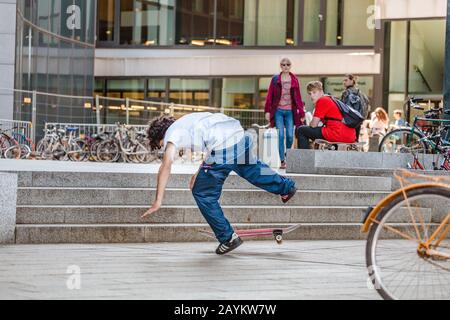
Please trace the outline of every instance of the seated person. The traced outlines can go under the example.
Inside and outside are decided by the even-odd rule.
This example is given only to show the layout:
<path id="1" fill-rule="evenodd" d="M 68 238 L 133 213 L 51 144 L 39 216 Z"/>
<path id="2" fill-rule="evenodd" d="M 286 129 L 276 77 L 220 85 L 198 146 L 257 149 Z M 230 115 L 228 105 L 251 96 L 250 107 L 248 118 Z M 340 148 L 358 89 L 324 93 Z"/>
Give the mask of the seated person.
<path id="1" fill-rule="evenodd" d="M 356 139 L 356 129 L 348 127 L 342 122 L 343 117 L 338 107 L 332 99 L 324 94 L 322 82 L 314 81 L 307 84 L 307 90 L 310 97 L 315 106 L 313 118 L 309 126 L 303 126 L 298 129 L 297 133 L 299 149 L 310 149 L 310 141 L 308 140 L 323 139 L 331 142 L 354 143 Z M 322 127 L 318 127 L 321 121 L 325 125 Z"/>
<path id="2" fill-rule="evenodd" d="M 388 115 L 384 109 L 380 107 L 379 106 L 371 115 L 371 120 L 369 124 L 369 128 L 371 129 L 371 136 L 383 136 L 386 134 L 389 127 L 389 119 Z"/>
<path id="3" fill-rule="evenodd" d="M 395 121 L 394 126 L 397 127 L 402 127 L 407 126 L 407 124 L 405 120 L 403 118 L 403 111 L 398 109 L 396 110 L 394 110 L 394 115 Z"/>

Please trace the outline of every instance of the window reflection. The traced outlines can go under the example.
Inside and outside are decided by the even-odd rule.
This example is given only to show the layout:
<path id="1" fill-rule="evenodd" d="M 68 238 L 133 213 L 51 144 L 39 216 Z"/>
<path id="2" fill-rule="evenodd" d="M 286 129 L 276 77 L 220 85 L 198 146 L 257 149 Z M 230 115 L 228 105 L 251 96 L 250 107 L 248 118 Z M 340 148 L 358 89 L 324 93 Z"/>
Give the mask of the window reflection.
<path id="1" fill-rule="evenodd" d="M 98 2 L 98 23 L 99 33 L 98 31 L 100 41 L 114 41 L 114 18 L 115 0 L 103 0 Z"/>
<path id="2" fill-rule="evenodd" d="M 222 107 L 227 108 L 238 108 L 244 109 L 255 108 L 255 83 L 256 79 L 252 78 L 223 78 L 222 97 Z"/>
<path id="3" fill-rule="evenodd" d="M 148 82 L 147 93 L 147 100 L 156 101 L 165 101 L 167 88 L 169 92 L 168 103 L 198 106 L 207 106 L 226 109 L 264 109 L 265 100 L 272 77 L 232 77 L 190 79 L 182 78 L 172 78 L 168 80 L 164 78 L 136 79 L 96 79 L 96 91 L 103 95 L 102 91 L 105 85 L 103 81 L 106 80 L 106 96 L 123 99 L 128 98 L 143 100 L 145 83 Z M 300 77 L 301 93 L 307 110 L 312 111 L 314 107 L 306 91 L 306 85 L 311 81 L 323 81 L 325 91 L 339 97 L 344 89 L 342 77 L 322 77 L 316 76 Z M 358 76 L 358 86 L 370 99 L 373 95 L 373 76 Z M 259 102 L 257 107 L 255 103 L 257 95 Z M 169 88 L 165 87 L 168 82 Z"/>
<path id="4" fill-rule="evenodd" d="M 169 101 L 174 103 L 181 104 L 192 105 L 205 106 L 209 106 L 210 100 L 209 94 L 210 90 L 209 80 L 199 79 L 170 79 L 170 92 Z"/>
<path id="5" fill-rule="evenodd" d="M 154 45 L 169 45 L 173 44 L 174 39 L 172 26 L 174 22 L 174 0 L 156 0 L 151 1 L 143 0 L 121 0 L 120 5 L 120 44 L 153 46 Z"/>
<path id="6" fill-rule="evenodd" d="M 324 46 L 372 46 L 374 42 L 374 31 L 367 26 L 368 13 L 367 8 L 372 5 L 374 0 L 286 0 L 119 0 L 98 0 L 98 38 L 100 42 L 112 42 L 118 45 L 160 46 L 164 45 L 191 46 L 297 46 L 301 43 L 317 43 Z M 115 3 L 121 4 L 116 8 Z M 45 24 L 49 21 L 41 21 Z"/>

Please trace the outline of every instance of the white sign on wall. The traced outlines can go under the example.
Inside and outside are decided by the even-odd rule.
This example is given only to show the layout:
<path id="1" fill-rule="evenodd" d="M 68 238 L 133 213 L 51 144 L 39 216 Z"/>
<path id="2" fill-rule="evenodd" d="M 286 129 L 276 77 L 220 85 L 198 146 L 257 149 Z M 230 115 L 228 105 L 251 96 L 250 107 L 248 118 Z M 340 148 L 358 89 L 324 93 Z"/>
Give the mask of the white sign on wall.
<path id="1" fill-rule="evenodd" d="M 80 30 L 81 28 L 81 9 L 79 6 L 75 5 L 71 5 L 67 7 L 66 13 L 70 15 L 67 19 L 66 21 L 66 25 L 69 30 Z"/>

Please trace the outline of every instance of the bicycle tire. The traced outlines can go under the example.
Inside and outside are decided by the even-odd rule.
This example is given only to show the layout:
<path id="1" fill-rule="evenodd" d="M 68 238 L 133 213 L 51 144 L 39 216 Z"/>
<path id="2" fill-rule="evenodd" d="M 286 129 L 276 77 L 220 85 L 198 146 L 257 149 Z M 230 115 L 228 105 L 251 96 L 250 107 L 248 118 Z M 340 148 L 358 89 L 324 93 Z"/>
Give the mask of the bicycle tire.
<path id="1" fill-rule="evenodd" d="M 39 141 L 36 147 L 36 153 L 41 159 L 45 160 L 50 159 L 52 158 L 50 152 L 48 152 L 49 142 L 50 141 L 46 138 L 43 138 L 43 139 Z"/>
<path id="2" fill-rule="evenodd" d="M 120 156 L 120 148 L 119 144 L 115 141 L 111 139 L 104 141 L 100 143 L 97 149 L 97 159 L 101 162 L 116 162 L 119 160 Z"/>
<path id="3" fill-rule="evenodd" d="M 31 150 L 29 146 L 24 144 L 19 144 L 21 145 L 15 145 L 8 148 L 4 153 L 4 157 L 7 159 L 15 159 L 17 160 L 22 159 L 26 159 L 30 156 L 31 152 Z"/>
<path id="4" fill-rule="evenodd" d="M 379 264 L 380 259 L 376 259 L 378 243 L 382 241 L 395 243 L 398 240 L 380 239 L 381 232 L 390 229 L 382 229 L 383 227 L 395 229 L 392 224 L 388 226 L 387 221 L 391 215 L 402 211 L 396 211 L 405 199 L 404 194 L 401 193 L 384 206 L 384 207 L 379 213 L 376 219 L 379 223 L 374 222 L 371 224 L 367 239 L 365 255 L 366 255 L 366 263 L 369 273 L 369 278 L 380 296 L 386 300 L 396 300 L 402 298 L 392 293 L 392 288 L 388 288 L 387 281 L 382 280 L 387 275 L 386 268 L 381 268 Z M 439 186 L 431 187 L 421 187 L 415 188 L 406 192 L 406 196 L 411 202 L 416 198 L 434 196 L 443 198 L 448 207 L 443 208 L 446 212 L 450 212 L 450 188 Z M 429 262 L 422 258 L 415 251 L 420 262 Z M 399 259 L 400 255 L 389 252 L 395 259 Z M 450 282 L 450 268 L 445 274 Z M 447 245 L 450 241 L 448 233 L 445 239 Z M 444 298 L 450 299 L 450 291 L 447 291 L 448 296 Z M 431 231 L 430 227 L 428 226 L 426 231 Z M 398 225 L 405 227 L 408 224 Z M 407 243 L 412 246 L 412 242 Z M 417 247 L 418 243 L 413 243 Z M 396 220 L 399 216 L 395 216 Z M 450 259 L 448 263 L 450 267 Z M 405 250 L 400 248 L 400 251 Z M 406 239 L 405 241 L 411 241 Z M 392 271 L 390 273 L 396 273 Z M 436 223 L 440 221 L 439 219 Z"/>
<path id="5" fill-rule="evenodd" d="M 0 133 L 0 157 L 3 157 L 6 150 L 12 146 L 11 140 L 9 136 L 3 133 Z"/>
<path id="6" fill-rule="evenodd" d="M 84 161 L 87 157 L 86 147 L 86 143 L 83 140 L 79 139 L 75 139 L 74 141 L 73 139 L 69 145 L 69 151 L 68 156 L 70 160 L 76 162 L 80 162 Z"/>
<path id="7" fill-rule="evenodd" d="M 142 144 L 139 142 L 137 142 L 134 147 L 133 150 L 133 151 L 135 154 L 133 160 L 133 162 L 138 163 L 144 163 L 147 156 L 148 152 L 147 148 Z"/>
<path id="8" fill-rule="evenodd" d="M 387 145 L 387 142 L 392 139 L 395 135 L 406 134 L 406 135 L 411 134 L 411 129 L 397 129 L 390 132 L 384 136 L 379 145 L 378 150 L 380 152 L 388 152 L 384 146 Z M 428 153 L 429 148 L 428 144 L 424 141 L 422 140 L 425 136 L 419 132 L 415 130 L 412 135 L 417 137 L 419 139 L 423 149 L 425 152 L 423 153 Z M 402 149 L 401 153 L 411 153 L 410 148 L 406 147 Z"/>
<path id="9" fill-rule="evenodd" d="M 89 160 L 96 162 L 99 161 L 97 157 L 97 151 L 99 144 L 103 141 L 97 141 L 97 140 L 93 142 L 89 145 Z"/>

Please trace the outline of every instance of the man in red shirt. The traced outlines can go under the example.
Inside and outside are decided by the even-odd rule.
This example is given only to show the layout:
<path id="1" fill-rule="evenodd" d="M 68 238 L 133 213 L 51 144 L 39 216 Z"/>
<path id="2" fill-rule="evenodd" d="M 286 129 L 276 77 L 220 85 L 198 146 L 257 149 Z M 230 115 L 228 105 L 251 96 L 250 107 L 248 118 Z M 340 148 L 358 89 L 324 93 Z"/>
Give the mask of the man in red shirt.
<path id="1" fill-rule="evenodd" d="M 354 143 L 356 138 L 356 133 L 354 128 L 347 127 L 342 121 L 343 117 L 338 107 L 330 97 L 325 96 L 322 83 L 318 81 L 312 81 L 307 86 L 307 90 L 310 97 L 315 106 L 313 118 L 309 126 L 303 126 L 299 128 L 297 132 L 298 138 L 298 145 L 299 149 L 310 149 L 310 140 L 320 139 L 324 139 L 330 142 Z M 321 121 L 325 125 L 322 127 L 318 127 Z"/>

